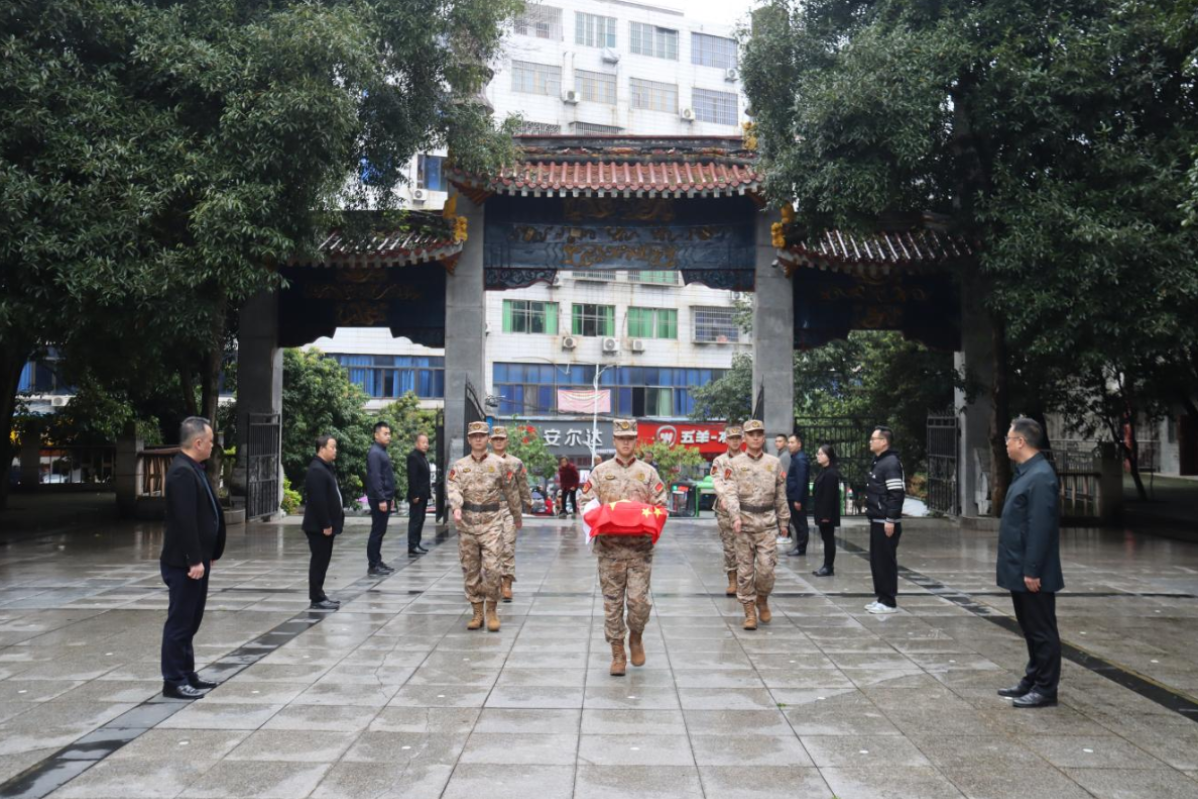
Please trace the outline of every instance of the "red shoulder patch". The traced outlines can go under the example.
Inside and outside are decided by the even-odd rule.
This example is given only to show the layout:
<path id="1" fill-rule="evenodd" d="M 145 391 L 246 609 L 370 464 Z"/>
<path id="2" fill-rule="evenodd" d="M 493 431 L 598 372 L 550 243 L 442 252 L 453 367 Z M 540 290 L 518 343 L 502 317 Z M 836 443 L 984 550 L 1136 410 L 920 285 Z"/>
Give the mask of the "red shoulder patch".
<path id="1" fill-rule="evenodd" d="M 732 475 L 732 469 L 730 468 L 725 468 L 725 472 L 724 477 L 726 479 L 730 479 Z"/>
<path id="2" fill-rule="evenodd" d="M 448 475 L 448 479 L 452 480 L 454 478 L 456 471 L 453 469 L 451 469 Z"/>
<path id="3" fill-rule="evenodd" d="M 664 490 L 664 485 L 662 482 L 658 482 L 655 487 L 654 490 L 655 492 Z"/>
<path id="4" fill-rule="evenodd" d="M 590 480 L 588 478 L 588 480 L 583 487 L 584 492 L 593 490 L 592 489 L 592 485 Z"/>

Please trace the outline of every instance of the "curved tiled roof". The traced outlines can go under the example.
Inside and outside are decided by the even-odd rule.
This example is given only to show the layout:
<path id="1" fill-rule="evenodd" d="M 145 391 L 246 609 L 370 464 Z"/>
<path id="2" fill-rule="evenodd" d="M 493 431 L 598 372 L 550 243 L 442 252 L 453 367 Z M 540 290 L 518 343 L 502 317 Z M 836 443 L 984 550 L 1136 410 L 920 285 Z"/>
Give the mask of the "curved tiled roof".
<path id="1" fill-rule="evenodd" d="M 293 266 L 356 267 L 395 267 L 441 260 L 455 256 L 461 252 L 463 243 L 455 240 L 445 221 L 439 215 L 410 213 L 411 227 L 376 235 L 365 241 L 345 236 L 341 230 L 334 230 L 318 246 L 319 258 L 296 258 L 289 263 Z"/>
<path id="2" fill-rule="evenodd" d="M 964 237 L 930 229 L 917 229 L 903 232 L 882 232 L 865 236 L 835 230 L 831 230 L 778 251 L 779 260 L 791 266 L 803 266 L 822 269 L 885 274 L 893 268 L 917 270 L 927 267 L 937 267 L 973 257 L 976 251 Z"/>

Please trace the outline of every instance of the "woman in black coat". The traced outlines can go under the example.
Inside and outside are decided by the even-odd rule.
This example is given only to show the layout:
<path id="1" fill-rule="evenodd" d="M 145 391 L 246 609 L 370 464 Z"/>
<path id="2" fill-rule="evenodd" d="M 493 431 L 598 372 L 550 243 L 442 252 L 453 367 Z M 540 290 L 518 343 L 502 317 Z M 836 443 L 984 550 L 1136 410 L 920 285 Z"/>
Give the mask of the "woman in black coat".
<path id="1" fill-rule="evenodd" d="M 812 516 L 818 527 L 823 542 L 824 562 L 821 568 L 812 573 L 816 576 L 834 576 L 835 544 L 835 531 L 840 523 L 840 478 L 837 467 L 837 457 L 834 448 L 829 444 L 823 444 L 817 451 L 816 458 L 821 470 L 815 480 L 812 504 Z"/>

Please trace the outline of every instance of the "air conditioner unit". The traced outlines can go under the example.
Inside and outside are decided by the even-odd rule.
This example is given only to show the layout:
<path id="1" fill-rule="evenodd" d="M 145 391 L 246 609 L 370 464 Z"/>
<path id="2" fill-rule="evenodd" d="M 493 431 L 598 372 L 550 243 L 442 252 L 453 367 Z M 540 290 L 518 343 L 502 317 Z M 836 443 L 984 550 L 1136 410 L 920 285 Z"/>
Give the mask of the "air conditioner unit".
<path id="1" fill-rule="evenodd" d="M 550 285 L 552 287 L 561 287 L 563 284 L 562 278 L 560 274 L 555 274 Z"/>
<path id="2" fill-rule="evenodd" d="M 572 350 L 576 348 L 578 344 L 577 337 L 568 335 L 563 337 L 562 338 L 561 345 L 563 350 Z"/>
<path id="3" fill-rule="evenodd" d="M 425 190 L 421 189 L 414 189 L 412 192 L 412 199 L 416 201 L 422 201 L 426 198 L 426 194 Z"/>
<path id="4" fill-rule="evenodd" d="M 724 78 L 726 82 L 735 82 L 739 79 L 738 71 L 734 68 L 729 68 L 725 70 Z"/>
<path id="5" fill-rule="evenodd" d="M 602 52 L 602 60 L 606 63 L 616 64 L 620 61 L 620 53 L 611 48 L 604 48 Z"/>
<path id="6" fill-rule="evenodd" d="M 605 354 L 616 354 L 619 350 L 619 341 L 615 338 L 604 338 L 602 341 L 602 352 Z"/>
<path id="7" fill-rule="evenodd" d="M 631 351 L 638 353 L 646 352 L 646 344 L 645 340 L 635 339 L 631 341 L 630 346 Z"/>
<path id="8" fill-rule="evenodd" d="M 66 396 L 55 396 L 51 398 L 51 407 L 64 407 L 68 405 L 70 398 Z"/>
<path id="9" fill-rule="evenodd" d="M 580 100 L 580 93 L 575 90 L 568 90 L 563 92 L 562 97 L 563 101 L 570 104 L 577 104 Z"/>
<path id="10" fill-rule="evenodd" d="M 680 112 L 680 116 L 683 121 L 689 122 L 693 122 L 695 119 L 695 111 L 691 108 L 683 108 Z"/>
<path id="11" fill-rule="evenodd" d="M 491 327 L 489 321 L 485 321 L 484 326 L 484 334 L 488 336 L 491 331 Z"/>

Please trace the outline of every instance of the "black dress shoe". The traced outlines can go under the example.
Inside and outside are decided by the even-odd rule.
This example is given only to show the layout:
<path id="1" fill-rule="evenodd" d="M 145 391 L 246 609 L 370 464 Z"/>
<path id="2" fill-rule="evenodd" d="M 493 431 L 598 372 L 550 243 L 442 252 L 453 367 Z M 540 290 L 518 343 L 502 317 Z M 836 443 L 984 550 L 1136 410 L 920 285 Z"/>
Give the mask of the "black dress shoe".
<path id="1" fill-rule="evenodd" d="M 197 677 L 188 679 L 190 687 L 199 690 L 205 691 L 213 689 L 217 687 L 218 683 L 201 679 Z"/>
<path id="2" fill-rule="evenodd" d="M 326 610 L 337 610 L 341 605 L 326 599 L 309 603 L 311 609 Z"/>
<path id="3" fill-rule="evenodd" d="M 822 577 L 829 576 L 834 576 L 834 570 L 825 566 L 813 572 L 814 576 Z"/>
<path id="4" fill-rule="evenodd" d="M 1034 690 L 1021 697 L 1013 699 L 1012 705 L 1016 708 L 1027 708 L 1054 707 L 1058 705 L 1058 701 L 1055 695 L 1051 696 L 1045 695 Z"/>
<path id="5" fill-rule="evenodd" d="M 384 562 L 380 562 L 376 567 L 390 574 L 395 572 L 395 569 Z"/>
<path id="6" fill-rule="evenodd" d="M 416 549 L 422 554 L 426 554 L 430 551 L 429 550 L 421 545 L 417 544 Z"/>
<path id="7" fill-rule="evenodd" d="M 392 572 L 390 570 L 384 569 L 379 566 L 374 566 L 368 568 L 368 576 L 383 577 L 389 576 Z"/>
<path id="8" fill-rule="evenodd" d="M 997 693 L 1000 697 L 1011 698 L 1017 698 L 1022 697 L 1031 691 L 1031 686 L 1021 681 L 1018 685 L 1008 688 L 998 690 Z"/>
<path id="9" fill-rule="evenodd" d="M 793 549 L 786 552 L 786 556 L 801 556 L 805 555 L 805 552 L 801 552 L 797 549 Z"/>
<path id="10" fill-rule="evenodd" d="M 342 603 L 340 600 L 330 598 L 326 596 L 322 600 L 328 602 L 340 607 Z"/>
<path id="11" fill-rule="evenodd" d="M 182 685 L 164 684 L 163 696 L 167 698 L 189 700 L 193 700 L 198 699 L 204 696 L 205 692 L 189 685 Z"/>
<path id="12" fill-rule="evenodd" d="M 414 550 L 408 550 L 407 554 L 409 558 L 415 558 L 420 556 L 421 552 L 413 549 Z"/>

